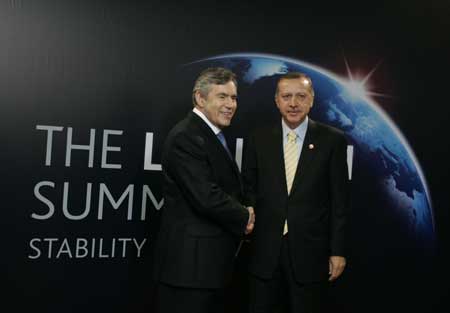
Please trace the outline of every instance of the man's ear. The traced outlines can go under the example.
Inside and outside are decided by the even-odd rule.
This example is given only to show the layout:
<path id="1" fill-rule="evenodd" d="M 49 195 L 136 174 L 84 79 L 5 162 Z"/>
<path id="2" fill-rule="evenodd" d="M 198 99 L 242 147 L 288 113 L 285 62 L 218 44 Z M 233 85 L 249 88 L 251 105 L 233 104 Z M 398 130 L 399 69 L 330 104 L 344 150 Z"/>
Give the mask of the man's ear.
<path id="1" fill-rule="evenodd" d="M 204 107 L 205 100 L 202 96 L 200 92 L 201 91 L 196 91 L 194 95 L 195 97 L 196 102 L 199 107 L 202 108 Z"/>

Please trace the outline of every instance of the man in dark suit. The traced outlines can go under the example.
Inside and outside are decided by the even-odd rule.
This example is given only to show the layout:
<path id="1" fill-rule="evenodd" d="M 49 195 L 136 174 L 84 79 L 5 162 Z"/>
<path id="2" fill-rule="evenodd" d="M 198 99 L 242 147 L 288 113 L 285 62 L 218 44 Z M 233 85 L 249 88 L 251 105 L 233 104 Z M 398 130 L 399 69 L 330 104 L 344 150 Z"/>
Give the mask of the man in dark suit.
<path id="1" fill-rule="evenodd" d="M 288 307 L 290 312 L 300 313 L 321 312 L 328 281 L 334 281 L 342 272 L 346 263 L 344 245 L 344 235 L 349 198 L 348 170 L 346 160 L 347 143 L 342 133 L 335 129 L 312 120 L 307 116 L 313 104 L 314 92 L 311 79 L 303 73 L 289 73 L 279 78 L 275 99 L 282 118 L 276 125 L 257 130 L 250 137 L 245 149 L 243 173 L 247 206 L 253 206 L 258 217 L 250 242 L 250 313 L 272 312 L 281 304 Z"/>
<path id="2" fill-rule="evenodd" d="M 242 236 L 252 231 L 254 220 L 253 209 L 241 204 L 243 190 L 239 171 L 228 149 L 222 129 L 229 126 L 237 106 L 237 84 L 235 76 L 231 71 L 223 68 L 209 68 L 201 73 L 195 84 L 192 95 L 194 109 L 171 130 L 165 142 L 162 155 L 164 205 L 155 253 L 155 278 L 158 283 L 156 300 L 159 312 L 164 313 L 187 312 L 223 312 L 223 289 L 230 277 L 237 247 Z"/>

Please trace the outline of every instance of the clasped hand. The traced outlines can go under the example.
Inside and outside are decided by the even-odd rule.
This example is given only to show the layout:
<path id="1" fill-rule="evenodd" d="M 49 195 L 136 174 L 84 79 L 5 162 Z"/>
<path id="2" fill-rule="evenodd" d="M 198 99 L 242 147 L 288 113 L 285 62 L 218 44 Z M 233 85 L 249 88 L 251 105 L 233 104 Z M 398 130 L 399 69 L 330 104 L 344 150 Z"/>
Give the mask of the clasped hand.
<path id="1" fill-rule="evenodd" d="M 251 233 L 253 231 L 255 222 L 255 213 L 253 207 L 247 207 L 247 209 L 249 213 L 249 218 L 248 223 L 246 227 L 245 234 L 247 235 Z"/>

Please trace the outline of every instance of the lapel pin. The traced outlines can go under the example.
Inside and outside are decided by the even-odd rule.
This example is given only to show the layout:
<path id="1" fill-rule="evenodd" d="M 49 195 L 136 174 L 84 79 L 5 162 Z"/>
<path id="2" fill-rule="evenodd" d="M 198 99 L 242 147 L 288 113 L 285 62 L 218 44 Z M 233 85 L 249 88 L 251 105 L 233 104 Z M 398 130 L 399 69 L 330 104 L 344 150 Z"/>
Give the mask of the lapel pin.
<path id="1" fill-rule="evenodd" d="M 313 144 L 309 144 L 308 148 L 311 150 L 314 149 L 314 145 Z"/>

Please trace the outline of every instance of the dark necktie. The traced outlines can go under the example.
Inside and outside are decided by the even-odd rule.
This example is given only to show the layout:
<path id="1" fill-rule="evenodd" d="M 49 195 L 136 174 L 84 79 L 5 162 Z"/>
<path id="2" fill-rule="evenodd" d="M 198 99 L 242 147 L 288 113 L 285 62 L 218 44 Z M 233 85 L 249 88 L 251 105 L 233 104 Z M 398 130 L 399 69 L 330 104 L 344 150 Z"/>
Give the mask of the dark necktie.
<path id="1" fill-rule="evenodd" d="M 219 132 L 217 135 L 218 138 L 221 143 L 227 152 L 228 156 L 232 159 L 232 157 L 229 149 L 228 148 L 225 137 L 223 133 L 224 132 Z"/>

